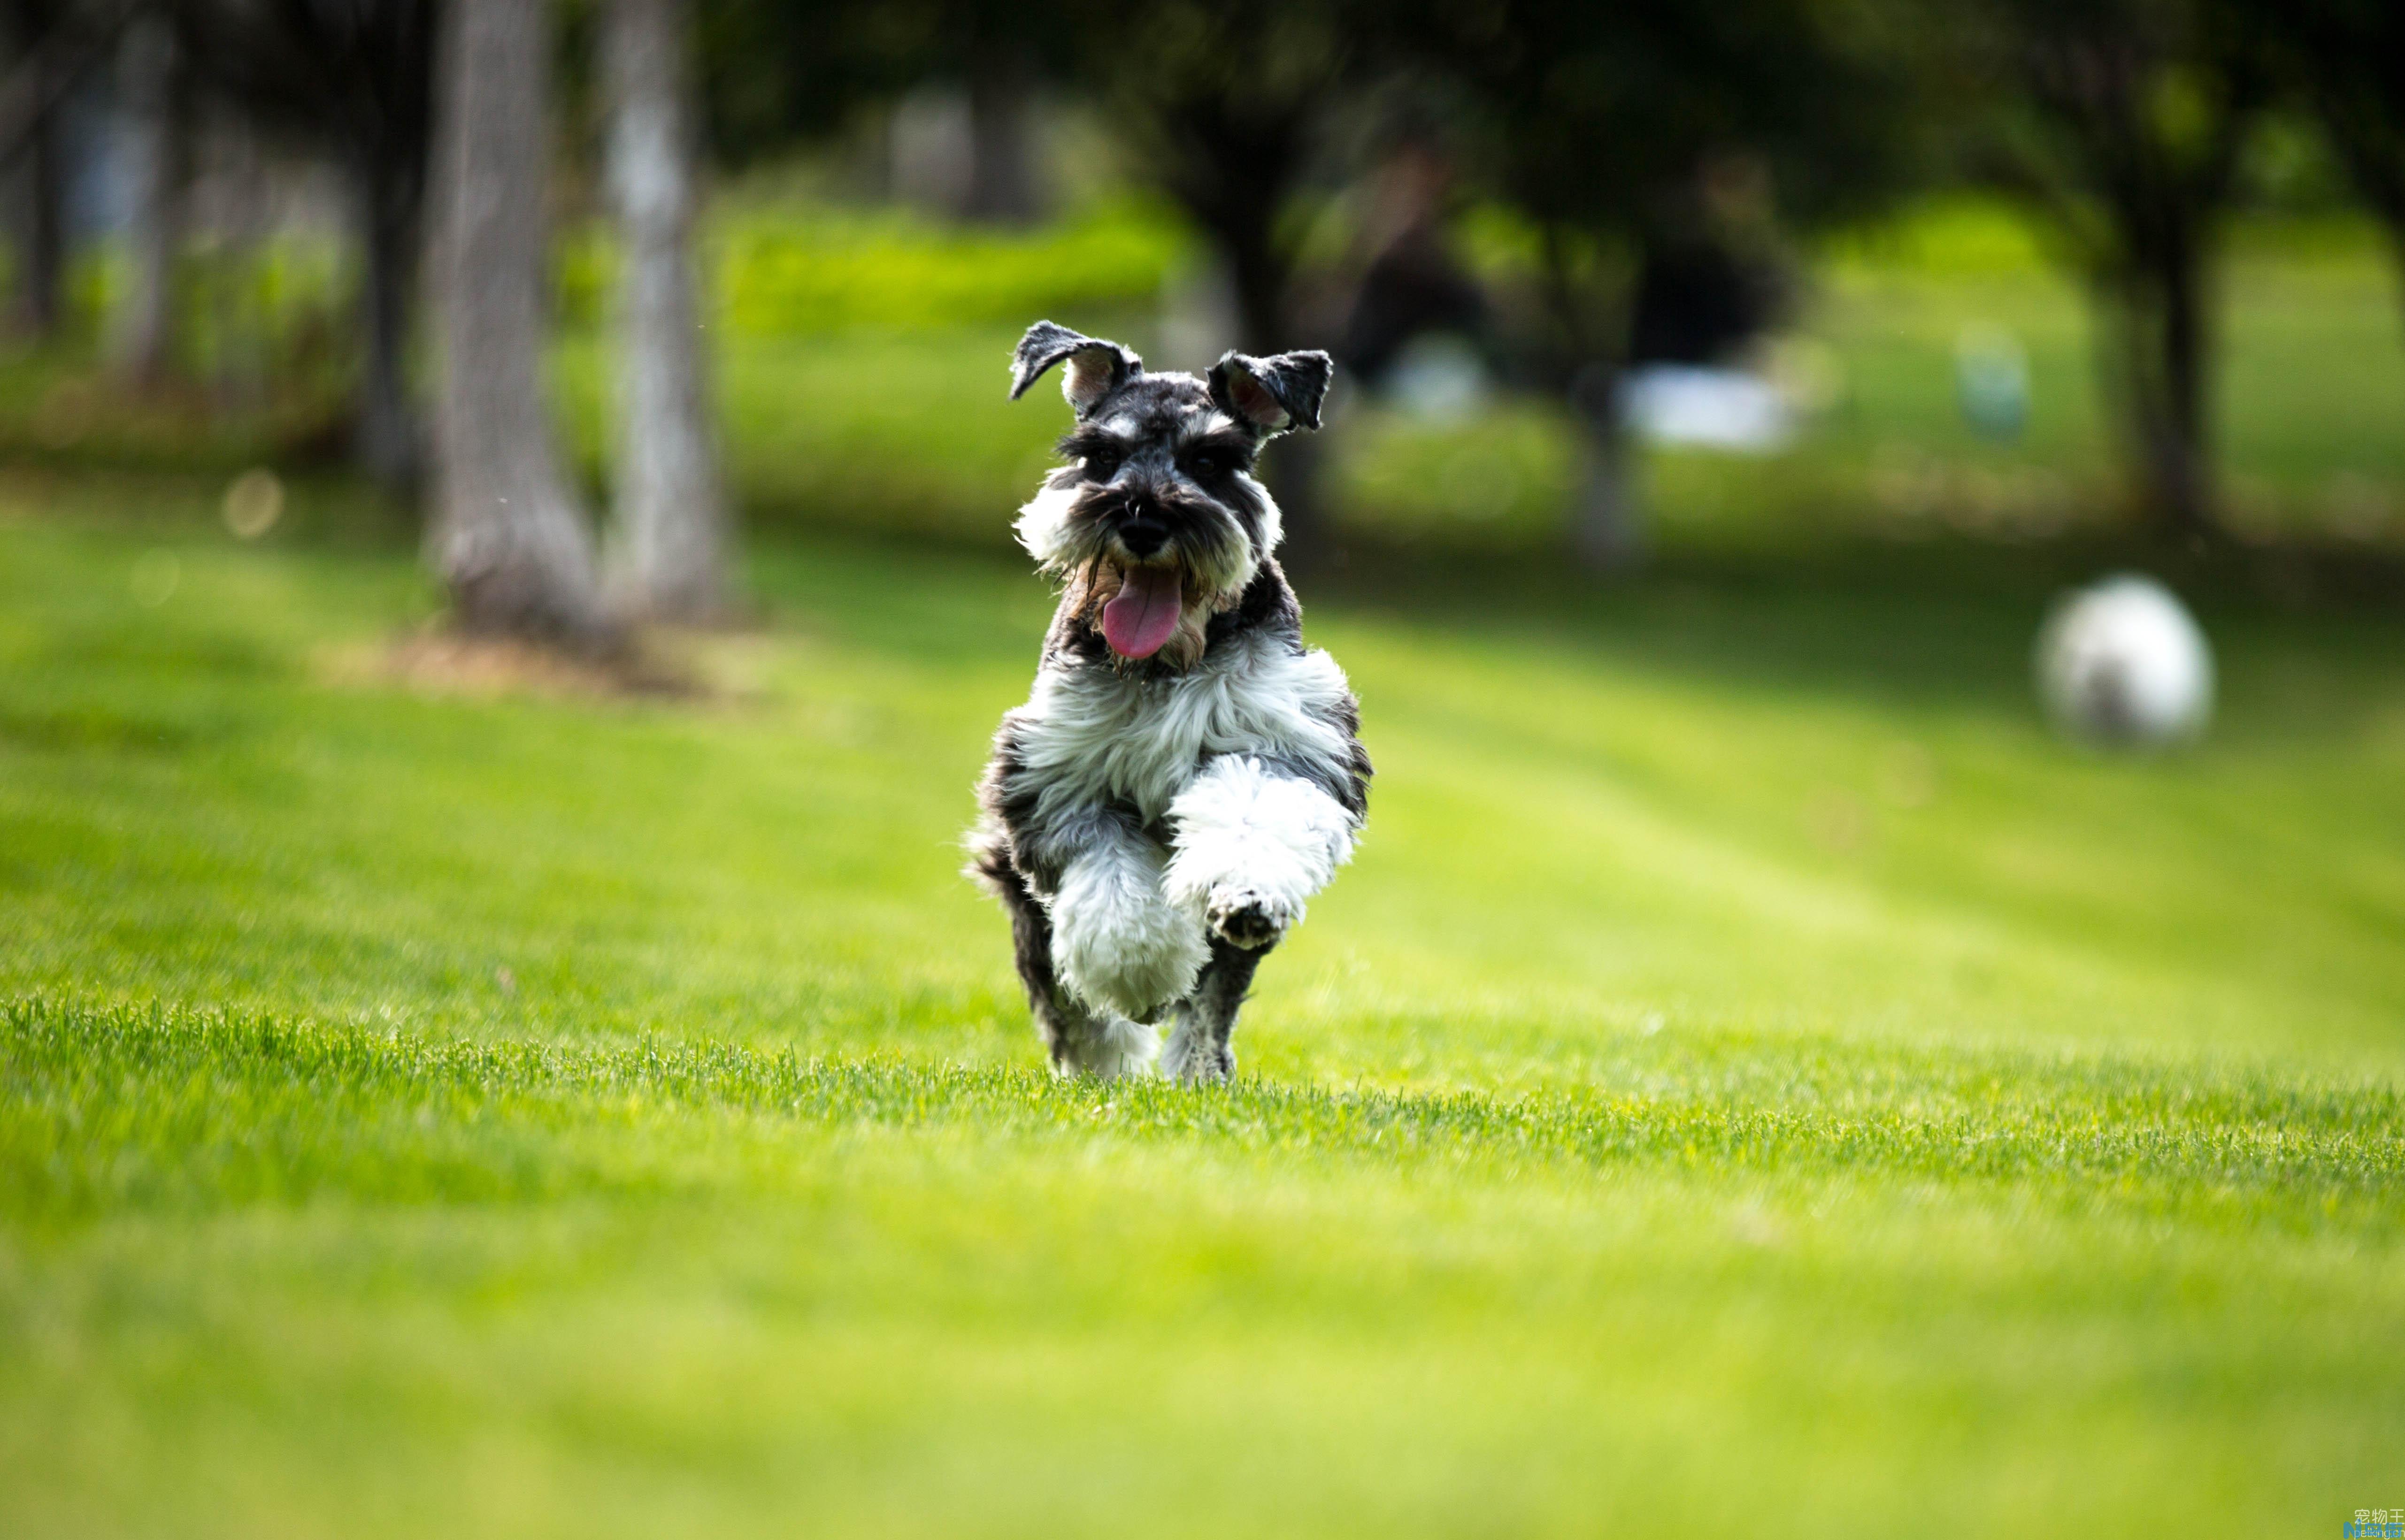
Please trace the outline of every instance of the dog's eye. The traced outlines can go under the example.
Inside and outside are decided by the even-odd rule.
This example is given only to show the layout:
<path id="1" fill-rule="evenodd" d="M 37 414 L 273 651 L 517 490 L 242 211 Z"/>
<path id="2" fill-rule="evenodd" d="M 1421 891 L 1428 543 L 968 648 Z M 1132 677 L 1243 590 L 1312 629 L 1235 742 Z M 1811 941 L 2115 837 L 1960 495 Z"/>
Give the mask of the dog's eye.
<path id="1" fill-rule="evenodd" d="M 1083 465 L 1088 479 L 1096 483 L 1106 483 L 1114 479 L 1125 458 L 1120 453 L 1111 450 L 1096 450 L 1084 455 Z"/>
<path id="2" fill-rule="evenodd" d="M 1206 449 L 1194 452 L 1186 457 L 1186 468 L 1190 475 L 1199 479 L 1220 477 L 1244 469 L 1242 458 L 1231 451 L 1220 449 Z"/>

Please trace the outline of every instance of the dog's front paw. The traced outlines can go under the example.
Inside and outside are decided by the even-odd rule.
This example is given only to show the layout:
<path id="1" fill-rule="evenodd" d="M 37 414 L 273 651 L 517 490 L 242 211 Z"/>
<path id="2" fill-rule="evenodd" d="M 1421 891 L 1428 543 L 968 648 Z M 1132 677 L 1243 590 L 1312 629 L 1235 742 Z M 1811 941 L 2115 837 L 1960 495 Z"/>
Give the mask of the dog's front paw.
<path id="1" fill-rule="evenodd" d="M 1245 889 L 1220 889 L 1212 892 L 1205 910 L 1206 921 L 1212 932 L 1235 946 L 1247 950 L 1265 949 L 1278 941 L 1295 917 L 1290 912 L 1256 891 Z"/>

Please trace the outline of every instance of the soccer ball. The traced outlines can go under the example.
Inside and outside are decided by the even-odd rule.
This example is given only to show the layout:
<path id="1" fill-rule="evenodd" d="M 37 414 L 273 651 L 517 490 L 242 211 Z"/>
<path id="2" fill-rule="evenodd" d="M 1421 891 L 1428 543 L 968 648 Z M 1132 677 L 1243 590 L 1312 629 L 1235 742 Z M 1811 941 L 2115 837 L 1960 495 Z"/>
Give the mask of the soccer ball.
<path id="1" fill-rule="evenodd" d="M 2049 714 L 2062 731 L 2093 742 L 2129 746 L 2158 746 L 2192 738 L 2203 731 L 2212 711 L 2215 672 L 2208 643 L 2186 608 L 2163 586 L 2145 577 L 2118 575 L 2071 595 L 2057 607 L 2040 634 L 2036 655 L 2037 688 Z"/>

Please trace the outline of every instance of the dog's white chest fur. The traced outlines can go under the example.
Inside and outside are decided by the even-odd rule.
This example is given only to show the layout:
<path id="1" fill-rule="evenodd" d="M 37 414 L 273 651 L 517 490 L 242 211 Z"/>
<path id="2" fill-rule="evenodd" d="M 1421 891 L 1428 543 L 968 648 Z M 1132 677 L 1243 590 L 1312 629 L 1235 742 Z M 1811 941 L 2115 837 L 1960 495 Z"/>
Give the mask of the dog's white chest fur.
<path id="1" fill-rule="evenodd" d="M 1193 668 L 1174 676 L 1141 678 L 1105 667 L 1048 665 L 1039 672 L 1029 703 L 1014 712 L 1022 783 L 1036 791 L 1042 817 L 1117 801 L 1132 804 L 1147 823 L 1158 819 L 1214 755 L 1244 754 L 1333 770 L 1346 764 L 1350 740 L 1335 721 L 1349 698 L 1344 675 L 1325 651 L 1297 652 L 1269 638 L 1244 638 L 1210 653 Z"/>

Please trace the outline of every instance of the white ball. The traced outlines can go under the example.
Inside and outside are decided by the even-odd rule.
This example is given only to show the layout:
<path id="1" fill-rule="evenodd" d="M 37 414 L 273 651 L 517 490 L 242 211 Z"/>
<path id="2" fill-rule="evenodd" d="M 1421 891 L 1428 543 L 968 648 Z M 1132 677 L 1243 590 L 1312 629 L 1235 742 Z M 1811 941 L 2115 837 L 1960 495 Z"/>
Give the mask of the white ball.
<path id="1" fill-rule="evenodd" d="M 2059 605 L 2041 633 L 2036 655 L 2037 687 L 2050 715 L 2062 730 L 2095 742 L 2157 746 L 2201 734 L 2212 712 L 2215 671 L 2208 643 L 2187 610 L 2170 591 L 2148 578 L 2120 575 L 2076 593 Z"/>

